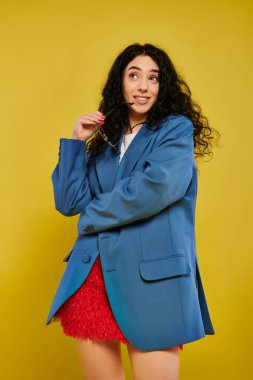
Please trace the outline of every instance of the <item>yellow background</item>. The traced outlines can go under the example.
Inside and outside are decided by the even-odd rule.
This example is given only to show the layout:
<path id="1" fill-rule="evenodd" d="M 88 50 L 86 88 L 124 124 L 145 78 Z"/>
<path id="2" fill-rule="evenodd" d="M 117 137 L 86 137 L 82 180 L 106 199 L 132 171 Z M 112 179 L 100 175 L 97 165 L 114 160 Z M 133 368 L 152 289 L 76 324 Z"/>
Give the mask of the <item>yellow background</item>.
<path id="1" fill-rule="evenodd" d="M 201 104 L 203 113 L 209 117 L 210 125 L 221 132 L 220 146 L 215 149 L 212 161 L 200 164 L 199 188 L 196 219 L 197 250 L 202 278 L 216 335 L 187 344 L 181 354 L 181 380 L 252 379 L 252 189 L 252 69 L 252 6 L 250 1 L 164 1 L 159 0 L 97 1 L 54 1 L 1 1 L 0 26 L 1 149 L 1 274 L 1 355 L 0 378 L 4 380 L 37 379 L 81 379 L 81 369 L 72 339 L 64 336 L 58 323 L 46 326 L 45 321 L 58 284 L 66 265 L 61 259 L 69 252 L 76 237 L 77 217 L 65 218 L 54 209 L 51 174 L 58 160 L 59 137 L 70 137 L 75 121 L 80 114 L 95 112 L 109 68 L 120 51 L 133 42 L 152 43 L 166 50 L 192 90 L 193 98 Z M 122 347 L 124 364 L 129 380 L 131 377 L 126 348 Z"/>

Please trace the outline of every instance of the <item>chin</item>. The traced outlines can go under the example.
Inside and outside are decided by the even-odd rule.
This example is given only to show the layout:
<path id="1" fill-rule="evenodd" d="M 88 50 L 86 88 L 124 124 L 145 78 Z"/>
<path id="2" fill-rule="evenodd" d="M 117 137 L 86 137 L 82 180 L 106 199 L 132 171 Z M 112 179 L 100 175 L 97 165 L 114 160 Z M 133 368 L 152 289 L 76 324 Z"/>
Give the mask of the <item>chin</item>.
<path id="1" fill-rule="evenodd" d="M 152 105 L 148 104 L 150 105 L 140 105 L 135 103 L 134 105 L 130 106 L 131 108 L 136 110 L 137 111 L 138 109 L 138 112 L 147 112 L 153 107 L 153 103 Z"/>

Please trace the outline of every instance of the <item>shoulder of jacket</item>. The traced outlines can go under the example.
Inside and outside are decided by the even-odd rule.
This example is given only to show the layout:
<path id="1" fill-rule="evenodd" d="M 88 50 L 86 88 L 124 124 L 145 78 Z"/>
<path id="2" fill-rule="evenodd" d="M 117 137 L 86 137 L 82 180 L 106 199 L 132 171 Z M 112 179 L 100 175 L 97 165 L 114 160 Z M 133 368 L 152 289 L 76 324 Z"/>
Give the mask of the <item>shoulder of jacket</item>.
<path id="1" fill-rule="evenodd" d="M 192 122 L 190 118 L 182 114 L 171 114 L 164 119 L 162 123 L 163 125 L 171 129 L 173 129 L 179 126 L 180 125 L 192 125 Z"/>
<path id="2" fill-rule="evenodd" d="M 167 116 L 164 120 L 163 118 L 161 127 L 159 131 L 159 135 L 158 140 L 166 138 L 171 139 L 179 138 L 185 136 L 192 135 L 193 137 L 193 131 L 194 127 L 192 122 L 191 119 L 184 115 L 180 114 L 174 115 L 175 114 Z"/>

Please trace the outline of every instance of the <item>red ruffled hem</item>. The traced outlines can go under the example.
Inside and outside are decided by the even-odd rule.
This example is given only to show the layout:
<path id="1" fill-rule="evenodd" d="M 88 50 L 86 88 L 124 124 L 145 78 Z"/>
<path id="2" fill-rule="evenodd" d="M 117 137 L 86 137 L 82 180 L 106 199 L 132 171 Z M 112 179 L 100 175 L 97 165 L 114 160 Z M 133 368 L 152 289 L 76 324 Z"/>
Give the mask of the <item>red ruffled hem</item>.
<path id="1" fill-rule="evenodd" d="M 118 325 L 112 311 L 106 291 L 100 258 L 99 254 L 90 272 L 85 281 L 81 286 L 60 308 L 57 313 L 57 317 L 60 321 L 64 334 L 71 337 L 84 339 L 119 342 L 126 344 L 130 343 L 123 334 Z M 182 350 L 184 345 L 179 345 L 178 348 Z"/>

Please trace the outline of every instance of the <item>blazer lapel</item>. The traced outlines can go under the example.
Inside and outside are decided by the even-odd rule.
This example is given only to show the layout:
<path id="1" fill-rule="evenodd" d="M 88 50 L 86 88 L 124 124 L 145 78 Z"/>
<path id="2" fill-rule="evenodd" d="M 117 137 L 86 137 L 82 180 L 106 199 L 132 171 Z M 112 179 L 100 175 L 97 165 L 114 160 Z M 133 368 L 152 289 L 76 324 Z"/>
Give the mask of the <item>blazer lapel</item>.
<path id="1" fill-rule="evenodd" d="M 106 148 L 104 154 L 96 158 L 96 169 L 101 188 L 103 192 L 110 192 L 113 188 L 116 183 L 122 178 L 129 176 L 133 168 L 139 159 L 143 154 L 144 151 L 152 137 L 154 132 L 147 127 L 145 122 L 142 127 L 131 142 L 123 156 L 121 161 L 119 164 L 120 147 L 123 137 L 123 131 L 122 133 L 118 147 L 118 154 L 113 153 L 113 149 L 109 144 Z"/>

